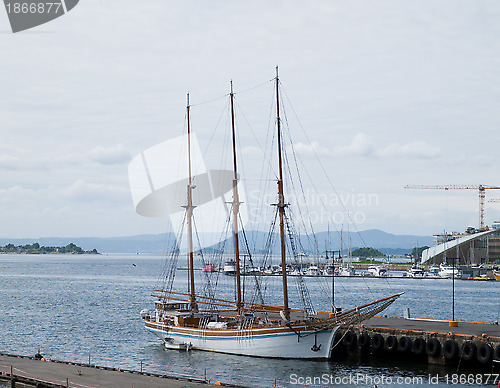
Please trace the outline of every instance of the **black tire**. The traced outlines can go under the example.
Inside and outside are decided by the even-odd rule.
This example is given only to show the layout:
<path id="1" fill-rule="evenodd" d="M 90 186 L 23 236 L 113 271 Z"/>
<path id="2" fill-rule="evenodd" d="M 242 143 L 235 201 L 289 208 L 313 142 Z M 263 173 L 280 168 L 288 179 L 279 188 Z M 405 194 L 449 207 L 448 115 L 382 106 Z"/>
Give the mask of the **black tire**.
<path id="1" fill-rule="evenodd" d="M 370 338 L 368 334 L 369 333 L 364 332 L 360 334 L 358 338 L 358 343 L 361 349 L 367 349 L 370 345 Z"/>
<path id="2" fill-rule="evenodd" d="M 342 334 L 337 330 L 335 333 L 334 340 L 334 344 L 338 344 L 338 346 L 342 345 Z"/>
<path id="3" fill-rule="evenodd" d="M 413 346 L 413 343 L 411 339 L 407 336 L 402 336 L 399 340 L 398 346 L 398 350 L 403 353 L 407 353 L 411 351 Z"/>
<path id="4" fill-rule="evenodd" d="M 426 341 L 421 337 L 417 337 L 413 342 L 412 352 L 418 356 L 422 356 L 426 354 Z"/>
<path id="5" fill-rule="evenodd" d="M 482 343 L 478 348 L 476 357 L 478 361 L 482 364 L 486 364 L 490 363 L 493 355 L 493 350 L 492 346 L 488 343 Z"/>
<path id="6" fill-rule="evenodd" d="M 495 351 L 494 349 L 493 359 L 496 360 L 500 360 L 500 345 L 496 346 Z"/>
<path id="7" fill-rule="evenodd" d="M 384 348 L 384 337 L 380 334 L 376 333 L 378 334 L 373 335 L 371 339 L 372 349 L 376 352 L 382 351 Z"/>
<path id="8" fill-rule="evenodd" d="M 443 345 L 443 354 L 446 360 L 449 361 L 454 361 L 459 357 L 460 351 L 459 347 L 456 341 L 452 340 L 453 339 L 448 339 Z"/>
<path id="9" fill-rule="evenodd" d="M 441 344 L 438 339 L 434 338 L 432 338 L 427 342 L 426 349 L 427 355 L 431 357 L 437 357 L 440 355 L 441 349 Z"/>
<path id="10" fill-rule="evenodd" d="M 344 345 L 348 348 L 353 348 L 357 343 L 357 337 L 353 330 L 348 330 L 344 335 L 343 341 Z"/>
<path id="11" fill-rule="evenodd" d="M 391 335 L 387 337 L 385 343 L 385 349 L 389 352 L 394 352 L 397 350 L 398 346 L 398 341 L 396 337 L 392 335 Z"/>
<path id="12" fill-rule="evenodd" d="M 461 355 L 462 360 L 468 362 L 475 359 L 476 357 L 477 352 L 477 348 L 475 344 L 470 341 L 467 341 L 462 344 Z"/>

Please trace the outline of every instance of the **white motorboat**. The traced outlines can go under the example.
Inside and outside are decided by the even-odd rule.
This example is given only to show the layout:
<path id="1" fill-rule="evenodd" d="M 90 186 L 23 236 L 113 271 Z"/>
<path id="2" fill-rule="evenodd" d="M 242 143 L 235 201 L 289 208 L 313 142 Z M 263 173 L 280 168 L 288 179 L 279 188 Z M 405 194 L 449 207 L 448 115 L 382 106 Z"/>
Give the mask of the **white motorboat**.
<path id="1" fill-rule="evenodd" d="M 460 270 L 455 267 L 443 263 L 440 265 L 440 269 L 438 273 L 441 278 L 461 278 L 462 274 Z"/>
<path id="2" fill-rule="evenodd" d="M 223 269 L 223 274 L 226 275 L 235 275 L 236 273 L 236 265 L 235 261 L 229 261 L 225 263 Z"/>
<path id="3" fill-rule="evenodd" d="M 409 277 L 424 277 L 425 275 L 425 271 L 424 267 L 416 264 L 411 267 L 411 268 L 407 270 L 406 275 Z"/>
<path id="4" fill-rule="evenodd" d="M 356 272 L 355 268 L 349 265 L 345 266 L 343 266 L 338 269 L 338 272 L 339 276 L 356 276 Z"/>
<path id="5" fill-rule="evenodd" d="M 388 275 L 388 271 L 386 267 L 381 265 L 371 265 L 373 266 L 369 266 L 367 270 L 367 274 L 370 276 L 380 277 L 384 277 Z"/>
<path id="6" fill-rule="evenodd" d="M 308 267 L 305 273 L 305 276 L 321 276 L 322 274 L 322 273 L 321 269 L 317 266 L 316 265 L 312 265 Z"/>

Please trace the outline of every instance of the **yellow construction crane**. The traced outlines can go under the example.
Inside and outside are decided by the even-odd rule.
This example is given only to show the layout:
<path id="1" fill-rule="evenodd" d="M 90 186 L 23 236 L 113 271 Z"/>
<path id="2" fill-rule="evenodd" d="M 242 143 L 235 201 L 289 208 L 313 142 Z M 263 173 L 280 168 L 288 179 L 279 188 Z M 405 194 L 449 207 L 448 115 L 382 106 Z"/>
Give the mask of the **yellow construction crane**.
<path id="1" fill-rule="evenodd" d="M 473 189 L 478 190 L 479 194 L 479 230 L 485 230 L 484 219 L 485 195 L 485 190 L 490 189 L 499 190 L 500 188 L 495 186 L 477 185 L 407 185 L 404 189 L 439 189 L 446 190 L 469 189 Z"/>

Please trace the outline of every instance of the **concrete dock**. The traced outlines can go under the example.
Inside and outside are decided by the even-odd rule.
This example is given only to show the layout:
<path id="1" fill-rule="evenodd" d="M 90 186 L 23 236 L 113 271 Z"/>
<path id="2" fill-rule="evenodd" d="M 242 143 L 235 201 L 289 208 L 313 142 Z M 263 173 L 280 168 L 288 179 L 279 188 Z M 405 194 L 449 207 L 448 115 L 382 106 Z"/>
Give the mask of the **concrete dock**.
<path id="1" fill-rule="evenodd" d="M 360 361 L 370 357 L 391 359 L 392 365 L 399 360 L 409 360 L 413 362 L 446 365 L 458 365 L 462 367 L 472 367 L 477 370 L 500 372 L 500 326 L 496 323 L 455 321 L 456 326 L 451 326 L 447 320 L 424 319 L 409 319 L 396 317 L 376 316 L 361 324 L 340 328 L 336 334 L 333 352 L 335 358 L 344 358 Z M 48 387 L 53 388 L 68 387 L 116 387 L 123 388 L 130 387 L 141 388 L 170 387 L 174 388 L 197 387 L 209 385 L 226 385 L 214 381 L 210 382 L 203 379 L 179 379 L 169 376 L 86 364 L 65 362 L 53 360 L 46 361 L 38 360 L 34 357 L 18 356 L 0 353 L 0 382 L 12 387 Z"/>
<path id="2" fill-rule="evenodd" d="M 12 376 L 15 382 L 15 387 L 74 387 L 107 387 L 161 388 L 206 387 L 208 382 L 199 381 L 179 380 L 171 377 L 142 373 L 137 371 L 119 370 L 90 365 L 51 361 L 43 361 L 30 357 L 25 357 L 0 354 L 0 382 L 12 387 Z"/>
<path id="3" fill-rule="evenodd" d="M 450 325 L 450 320 L 422 319 L 416 319 L 381 316 L 376 316 L 359 325 L 341 328 L 337 335 L 333 354 L 341 357 L 355 358 L 383 357 L 395 359 L 403 359 L 424 363 L 434 364 L 471 366 L 484 369 L 500 368 L 500 327 L 497 322 L 490 323 L 480 322 L 456 321 Z"/>

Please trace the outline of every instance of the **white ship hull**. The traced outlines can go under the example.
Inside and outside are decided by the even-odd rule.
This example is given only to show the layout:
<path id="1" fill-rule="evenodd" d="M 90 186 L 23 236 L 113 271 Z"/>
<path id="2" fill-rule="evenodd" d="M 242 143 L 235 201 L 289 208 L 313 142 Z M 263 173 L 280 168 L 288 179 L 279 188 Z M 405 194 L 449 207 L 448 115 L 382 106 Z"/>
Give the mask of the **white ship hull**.
<path id="1" fill-rule="evenodd" d="M 328 359 L 331 355 L 334 335 L 338 327 L 318 332 L 296 328 L 296 333 L 287 327 L 255 329 L 242 331 L 232 330 L 205 330 L 194 328 L 170 326 L 152 322 L 148 322 L 146 328 L 163 340 L 167 348 L 174 349 L 193 349 L 248 356 L 291 359 L 295 358 L 306 359 Z"/>

